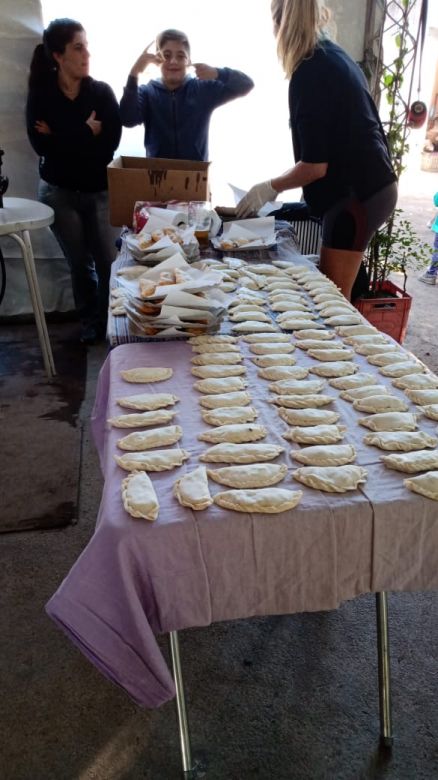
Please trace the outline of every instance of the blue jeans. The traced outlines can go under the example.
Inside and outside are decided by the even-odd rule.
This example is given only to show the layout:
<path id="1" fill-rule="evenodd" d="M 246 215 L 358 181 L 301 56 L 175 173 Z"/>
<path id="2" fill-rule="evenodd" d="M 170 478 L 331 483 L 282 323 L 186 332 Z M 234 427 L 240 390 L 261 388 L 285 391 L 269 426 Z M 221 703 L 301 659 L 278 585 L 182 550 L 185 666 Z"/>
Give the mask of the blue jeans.
<path id="1" fill-rule="evenodd" d="M 83 326 L 91 326 L 103 330 L 106 325 L 108 307 L 109 283 L 111 264 L 116 255 L 115 240 L 119 231 L 109 226 L 108 211 L 108 195 L 106 191 L 90 193 L 67 190 L 40 180 L 39 191 L 39 200 L 53 208 L 55 216 L 52 230 L 66 258 L 70 268 L 75 306 Z"/>
<path id="2" fill-rule="evenodd" d="M 438 276 L 438 232 L 434 232 L 434 239 L 432 259 L 428 269 L 426 273 L 429 275 Z"/>

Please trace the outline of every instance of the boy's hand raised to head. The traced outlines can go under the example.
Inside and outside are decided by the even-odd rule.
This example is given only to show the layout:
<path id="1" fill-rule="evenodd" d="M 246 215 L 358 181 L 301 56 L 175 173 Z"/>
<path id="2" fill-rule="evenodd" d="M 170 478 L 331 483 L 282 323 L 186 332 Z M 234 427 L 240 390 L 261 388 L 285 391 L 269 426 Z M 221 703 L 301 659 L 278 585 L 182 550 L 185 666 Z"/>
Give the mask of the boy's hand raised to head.
<path id="1" fill-rule="evenodd" d="M 156 53 L 149 52 L 150 47 L 154 44 L 153 40 L 144 50 L 138 58 L 132 67 L 130 73 L 131 76 L 138 77 L 146 68 L 150 64 L 155 64 L 159 65 L 162 63 L 162 59 L 160 55 Z"/>
<path id="2" fill-rule="evenodd" d="M 201 80 L 216 80 L 218 77 L 218 72 L 217 68 L 211 67 L 204 63 L 193 63 L 193 67 L 194 67 L 197 78 Z"/>

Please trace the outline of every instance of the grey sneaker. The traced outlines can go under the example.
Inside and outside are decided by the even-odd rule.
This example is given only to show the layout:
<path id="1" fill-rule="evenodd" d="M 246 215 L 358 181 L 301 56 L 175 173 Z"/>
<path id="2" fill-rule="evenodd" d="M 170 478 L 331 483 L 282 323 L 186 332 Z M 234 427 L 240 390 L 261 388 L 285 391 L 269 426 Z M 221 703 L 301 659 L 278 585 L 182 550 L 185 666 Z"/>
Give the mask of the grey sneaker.
<path id="1" fill-rule="evenodd" d="M 426 284 L 433 285 L 435 285 L 437 280 L 437 275 L 435 274 L 431 274 L 426 272 L 418 278 L 418 280 Z"/>

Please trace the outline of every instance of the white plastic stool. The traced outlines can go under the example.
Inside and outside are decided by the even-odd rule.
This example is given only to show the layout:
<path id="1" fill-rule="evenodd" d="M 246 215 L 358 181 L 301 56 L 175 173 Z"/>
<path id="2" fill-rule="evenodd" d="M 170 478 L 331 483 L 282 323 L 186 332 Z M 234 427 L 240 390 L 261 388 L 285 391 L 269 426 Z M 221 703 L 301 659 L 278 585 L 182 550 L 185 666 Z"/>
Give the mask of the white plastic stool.
<path id="1" fill-rule="evenodd" d="M 28 199 L 7 197 L 3 199 L 4 208 L 0 208 L 0 236 L 11 236 L 20 246 L 24 263 L 27 280 L 46 372 L 49 378 L 56 375 L 56 371 L 46 323 L 45 316 L 37 275 L 29 231 L 48 226 L 54 222 L 54 210 L 47 205 Z"/>

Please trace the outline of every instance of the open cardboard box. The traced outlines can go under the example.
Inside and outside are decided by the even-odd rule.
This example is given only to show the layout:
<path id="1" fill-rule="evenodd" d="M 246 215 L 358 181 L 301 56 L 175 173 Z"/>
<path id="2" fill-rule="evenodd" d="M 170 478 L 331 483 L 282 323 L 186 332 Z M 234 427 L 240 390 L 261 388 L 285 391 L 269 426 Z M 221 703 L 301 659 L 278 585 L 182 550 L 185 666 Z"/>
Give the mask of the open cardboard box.
<path id="1" fill-rule="evenodd" d="M 166 202 L 170 200 L 185 201 L 197 201 L 210 200 L 208 177 L 209 162 L 160 158 L 134 157 L 121 156 L 116 158 L 107 166 L 109 194 L 110 223 L 114 226 L 132 226 L 133 210 L 136 201 Z"/>

